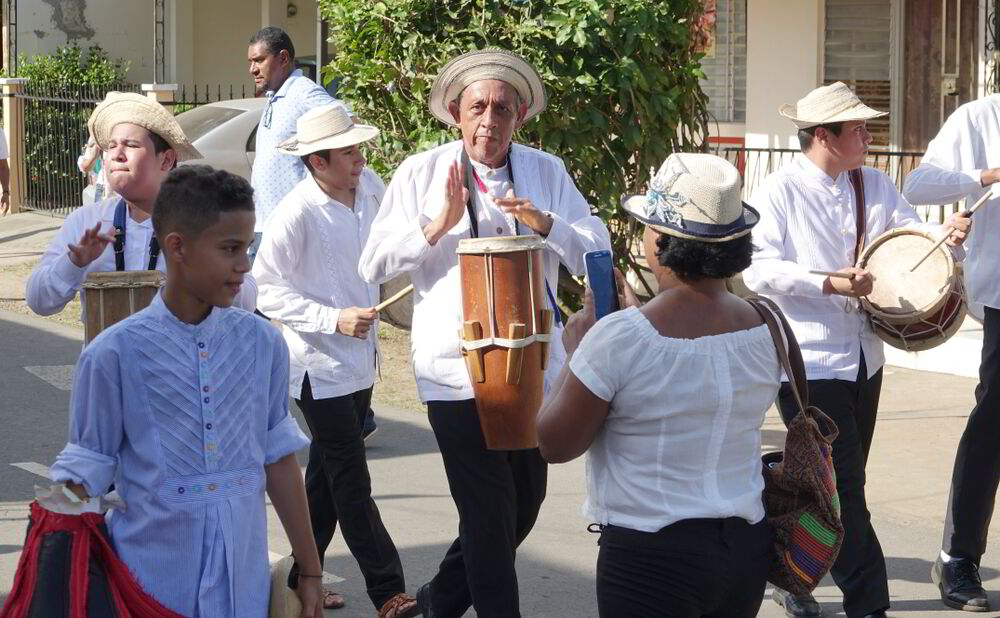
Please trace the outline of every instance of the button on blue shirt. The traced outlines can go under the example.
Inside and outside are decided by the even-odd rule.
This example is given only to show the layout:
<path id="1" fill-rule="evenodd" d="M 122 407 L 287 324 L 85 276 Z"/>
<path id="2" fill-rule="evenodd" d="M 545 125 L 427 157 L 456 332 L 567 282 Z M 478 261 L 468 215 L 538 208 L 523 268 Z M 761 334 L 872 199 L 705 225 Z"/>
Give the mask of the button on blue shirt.
<path id="1" fill-rule="evenodd" d="M 51 470 L 53 481 L 82 483 L 90 495 L 103 495 L 113 480 L 128 509 L 110 511 L 107 520 L 114 546 L 146 592 L 180 615 L 201 617 L 268 616 L 269 574 L 265 501 L 265 467 L 309 444 L 287 408 L 289 358 L 281 333 L 252 314 L 238 309 L 215 309 L 197 326 L 178 321 L 157 296 L 149 307 L 105 331 L 84 349 L 77 366 L 71 399 L 70 438 Z M 206 386 L 215 393 L 211 399 L 199 395 Z"/>
<path id="2" fill-rule="evenodd" d="M 308 173 L 298 156 L 282 154 L 277 149 L 278 145 L 296 134 L 296 122 L 300 115 L 315 107 L 332 103 L 337 101 L 316 83 L 303 75 L 301 70 L 294 70 L 279 89 L 267 92 L 268 104 L 263 112 L 256 136 L 255 157 L 251 176 L 256 212 L 255 232 L 262 232 L 278 204 Z"/>

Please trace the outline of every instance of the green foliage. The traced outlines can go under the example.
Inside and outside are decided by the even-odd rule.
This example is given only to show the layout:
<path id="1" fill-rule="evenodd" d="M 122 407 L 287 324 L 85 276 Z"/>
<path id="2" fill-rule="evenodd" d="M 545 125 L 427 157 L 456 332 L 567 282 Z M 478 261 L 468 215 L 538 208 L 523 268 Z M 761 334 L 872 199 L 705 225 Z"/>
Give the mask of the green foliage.
<path id="1" fill-rule="evenodd" d="M 125 79 L 128 67 L 127 62 L 110 58 L 104 50 L 95 45 L 84 51 L 75 44 L 59 48 L 51 54 L 19 58 L 17 77 L 27 77 L 29 81 L 24 88 L 25 166 L 27 177 L 27 205 L 34 207 L 74 206 L 80 204 L 80 195 L 87 182 L 76 166 L 77 157 L 88 137 L 86 123 L 95 105 L 110 90 L 121 90 L 130 88 Z"/>
<path id="2" fill-rule="evenodd" d="M 427 98 L 435 75 L 448 60 L 461 53 L 489 46 L 503 47 L 525 56 L 539 71 L 548 89 L 549 103 L 546 111 L 519 130 L 514 139 L 561 156 L 582 193 L 608 224 L 616 257 L 623 263 L 636 237 L 636 227 L 628 223 L 618 206 L 621 195 L 644 191 L 651 166 L 658 167 L 672 151 L 701 150 L 707 123 L 707 99 L 699 87 L 700 56 L 691 50 L 691 22 L 701 14 L 702 0 L 337 0 L 319 0 L 321 15 L 328 20 L 337 55 L 323 76 L 342 78 L 339 95 L 351 102 L 359 116 L 383 131 L 369 153 L 372 166 L 387 178 L 404 157 L 457 138 L 459 133 L 442 125 L 427 111 Z"/>

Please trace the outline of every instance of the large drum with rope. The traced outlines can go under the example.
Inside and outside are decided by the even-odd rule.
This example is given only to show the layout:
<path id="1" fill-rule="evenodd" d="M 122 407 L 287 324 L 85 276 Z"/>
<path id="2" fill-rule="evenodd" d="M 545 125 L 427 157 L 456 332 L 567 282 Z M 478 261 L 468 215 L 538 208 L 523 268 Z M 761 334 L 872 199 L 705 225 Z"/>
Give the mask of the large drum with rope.
<path id="1" fill-rule="evenodd" d="M 537 446 L 536 417 L 542 403 L 545 369 L 547 365 L 553 315 L 546 303 L 543 267 L 543 241 L 537 236 L 509 236 L 465 239 L 459 241 L 458 248 L 462 298 L 461 344 L 473 388 L 480 421 L 487 447 L 496 450 L 529 449 Z"/>

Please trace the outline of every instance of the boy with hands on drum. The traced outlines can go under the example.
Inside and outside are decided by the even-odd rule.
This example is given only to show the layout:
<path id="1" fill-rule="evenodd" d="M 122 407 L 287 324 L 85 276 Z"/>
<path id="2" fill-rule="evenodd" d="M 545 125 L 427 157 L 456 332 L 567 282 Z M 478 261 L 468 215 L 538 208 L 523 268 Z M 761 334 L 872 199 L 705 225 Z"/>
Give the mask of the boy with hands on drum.
<path id="1" fill-rule="evenodd" d="M 207 618 L 266 617 L 270 587 L 265 490 L 283 525 L 295 555 L 303 565 L 296 592 L 304 606 L 300 618 L 321 618 L 321 566 L 310 531 L 308 507 L 296 453 L 309 442 L 287 410 L 288 352 L 276 329 L 248 312 L 230 308 L 250 267 L 247 249 L 253 238 L 254 212 L 251 185 L 240 177 L 205 166 L 185 166 L 170 173 L 158 193 L 152 222 L 167 265 L 167 283 L 147 308 L 103 331 L 85 348 L 77 365 L 71 398 L 69 441 L 50 470 L 53 482 L 64 483 L 81 498 L 104 495 L 112 482 L 128 508 L 111 510 L 106 519 L 115 550 L 146 592 L 179 615 Z"/>
<path id="2" fill-rule="evenodd" d="M 399 555 L 374 503 L 362 432 L 372 396 L 376 370 L 378 286 L 363 281 L 358 274 L 358 262 L 385 190 L 380 178 L 366 166 L 361 144 L 378 136 L 377 128 L 354 123 L 345 105 L 338 103 L 312 108 L 297 119 L 297 133 L 278 147 L 285 156 L 300 156 L 309 172 L 278 205 L 266 227 L 252 268 L 260 287 L 258 303 L 260 312 L 283 323 L 282 331 L 290 351 L 291 374 L 290 393 L 302 411 L 313 437 L 305 478 L 313 533 L 321 561 L 339 522 L 343 538 L 362 571 L 370 598 L 381 618 L 401 618 L 417 614 L 415 599 L 405 593 L 404 575 Z M 346 603 L 339 593 L 324 591 L 324 608 L 340 608 Z M 296 563 L 292 575 L 304 566 Z"/>
<path id="3" fill-rule="evenodd" d="M 914 209 L 902 198 L 887 175 L 863 165 L 871 138 L 865 121 L 886 115 L 866 106 L 841 82 L 816 89 L 794 105 L 783 105 L 778 112 L 796 124 L 802 155 L 767 178 L 750 201 L 760 213 L 760 223 L 753 229 L 754 263 L 743 274 L 748 288 L 775 301 L 786 315 L 803 351 L 811 402 L 831 417 L 840 429 L 832 450 L 845 535 L 843 546 L 830 573 L 844 594 L 843 605 L 848 617 L 883 616 L 890 605 L 885 560 L 870 519 L 864 493 L 866 463 L 874 432 L 884 363 L 882 343 L 854 300 L 835 299 L 837 295 L 853 299 L 871 294 L 875 281 L 870 272 L 856 266 L 865 243 L 892 229 L 906 226 L 926 228 L 936 235 L 948 232 L 950 245 L 961 245 L 971 224 L 967 217 L 954 217 L 942 226 L 922 223 Z M 820 607 L 811 596 L 797 597 L 777 588 L 773 596 L 790 617 L 820 616 Z M 787 381 L 779 391 L 778 408 L 787 424 L 795 407 Z"/>

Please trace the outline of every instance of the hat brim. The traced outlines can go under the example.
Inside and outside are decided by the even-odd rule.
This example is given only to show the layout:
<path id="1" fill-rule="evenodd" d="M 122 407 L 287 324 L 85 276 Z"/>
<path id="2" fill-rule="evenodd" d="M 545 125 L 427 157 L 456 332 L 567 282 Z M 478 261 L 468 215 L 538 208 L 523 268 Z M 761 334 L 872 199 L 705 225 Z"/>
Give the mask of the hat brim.
<path id="1" fill-rule="evenodd" d="M 797 115 L 797 106 L 790 104 L 784 104 L 778 110 L 780 115 L 791 120 L 798 130 L 826 124 L 854 121 L 867 120 L 887 116 L 889 112 L 879 111 L 862 104 L 857 105 L 820 121 L 802 118 Z"/>
<path id="2" fill-rule="evenodd" d="M 428 100 L 429 110 L 434 117 L 450 126 L 458 126 L 447 106 L 458 96 L 470 83 L 463 79 L 469 72 L 493 66 L 499 69 L 512 71 L 522 79 L 527 91 L 522 91 L 518 84 L 507 82 L 516 89 L 523 102 L 527 102 L 527 109 L 523 122 L 528 121 L 543 111 L 547 103 L 544 86 L 540 76 L 533 67 L 517 55 L 496 50 L 479 50 L 458 56 L 443 67 L 434 80 Z M 496 79 L 485 75 L 482 79 Z"/>
<path id="3" fill-rule="evenodd" d="M 140 95 L 111 92 L 106 96 L 105 100 L 98 104 L 88 120 L 88 129 L 102 150 L 107 150 L 111 140 L 111 133 L 117 125 L 127 123 L 140 126 L 162 138 L 175 153 L 178 163 L 203 158 L 202 154 L 190 143 L 174 116 L 158 103 Z"/>
<path id="4" fill-rule="evenodd" d="M 344 148 L 365 142 L 375 138 L 379 133 L 379 129 L 368 125 L 355 124 L 350 129 L 342 133 L 307 142 L 298 140 L 297 135 L 282 142 L 277 147 L 280 152 L 291 155 L 302 156 L 317 152 L 326 150 Z"/>
<path id="5" fill-rule="evenodd" d="M 735 239 L 748 234 L 759 221 L 759 213 L 746 203 L 742 203 L 743 211 L 739 218 L 728 224 L 710 224 L 688 220 L 684 221 L 683 227 L 650 219 L 646 214 L 646 203 L 647 199 L 645 195 L 639 195 L 628 197 L 622 196 L 621 208 L 632 217 L 641 223 L 661 233 L 680 238 L 708 242 L 722 242 Z"/>

